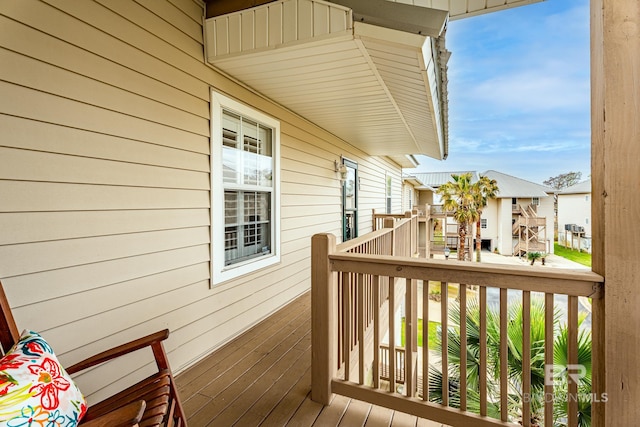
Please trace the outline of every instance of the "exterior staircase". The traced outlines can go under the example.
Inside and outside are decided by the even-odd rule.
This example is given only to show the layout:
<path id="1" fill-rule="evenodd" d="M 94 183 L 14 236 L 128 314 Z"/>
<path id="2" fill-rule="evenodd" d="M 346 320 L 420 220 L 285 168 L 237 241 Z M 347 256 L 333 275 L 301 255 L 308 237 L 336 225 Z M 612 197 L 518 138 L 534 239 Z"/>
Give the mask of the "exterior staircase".
<path id="1" fill-rule="evenodd" d="M 516 242 L 513 250 L 513 254 L 519 256 L 525 256 L 530 252 L 546 252 L 546 217 L 539 217 L 535 206 L 530 204 L 525 208 L 519 205 L 518 216 L 512 227 L 512 234 Z"/>

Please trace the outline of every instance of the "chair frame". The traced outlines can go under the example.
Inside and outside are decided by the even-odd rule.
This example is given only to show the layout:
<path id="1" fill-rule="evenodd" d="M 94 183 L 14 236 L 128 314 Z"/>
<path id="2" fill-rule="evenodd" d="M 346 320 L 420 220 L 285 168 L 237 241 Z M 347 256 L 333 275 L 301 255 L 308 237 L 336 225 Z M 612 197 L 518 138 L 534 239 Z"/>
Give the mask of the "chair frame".
<path id="1" fill-rule="evenodd" d="M 65 369 L 71 376 L 86 369 L 141 349 L 151 347 L 159 373 L 157 373 L 129 388 L 94 405 L 89 406 L 87 412 L 80 425 L 87 427 L 113 427 L 136 426 L 142 421 L 146 425 L 159 425 L 169 427 L 187 427 L 186 417 L 181 403 L 163 344 L 169 335 L 169 330 L 165 329 L 96 354 Z M 0 280 L 0 343 L 5 351 L 12 347 L 21 337 L 3 287 Z M 152 416 L 161 421 L 156 424 L 149 424 L 148 418 Z"/>

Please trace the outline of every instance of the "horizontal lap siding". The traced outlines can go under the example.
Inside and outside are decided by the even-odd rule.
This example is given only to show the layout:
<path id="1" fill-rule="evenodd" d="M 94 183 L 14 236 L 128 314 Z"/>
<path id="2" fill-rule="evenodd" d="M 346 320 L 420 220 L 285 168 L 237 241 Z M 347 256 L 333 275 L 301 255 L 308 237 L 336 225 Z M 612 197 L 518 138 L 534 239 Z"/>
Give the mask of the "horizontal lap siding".
<path id="1" fill-rule="evenodd" d="M 195 0 L 104 0 L 71 2 L 60 0 L 0 2 L 0 180 L 0 274 L 20 328 L 32 328 L 46 335 L 66 365 L 121 342 L 168 327 L 172 332 L 166 345 L 174 370 L 180 371 L 310 288 L 310 236 L 324 231 L 341 235 L 341 203 L 339 182 L 333 163 L 343 154 L 359 163 L 361 180 L 361 234 L 371 230 L 370 210 L 384 208 L 384 177 L 387 170 L 399 179 L 401 170 L 394 164 L 368 156 L 282 108 L 236 84 L 204 65 L 201 21 L 203 5 Z M 209 92 L 211 87 L 281 120 L 282 263 L 210 289 L 210 239 Z M 82 375 L 77 379 L 84 392 L 96 401 L 150 371 L 149 354 L 141 354 Z"/>
<path id="2" fill-rule="evenodd" d="M 20 328 L 32 328 L 45 334 L 66 364 L 95 352 L 168 326 L 173 332 L 167 345 L 172 363 L 179 369 L 192 359 L 174 356 L 182 330 L 209 314 L 204 305 L 194 314 L 192 305 L 209 297 L 210 226 L 209 139 L 209 84 L 202 78 L 214 72 L 203 66 L 199 16 L 193 14 L 202 7 L 191 0 L 170 2 L 92 1 L 82 2 L 25 0 L 0 4 L 0 115 L 0 237 L 0 272 Z M 77 379 L 83 391 L 95 401 L 150 369 L 148 352 L 82 375 Z M 200 353 L 213 345 L 200 342 Z"/>

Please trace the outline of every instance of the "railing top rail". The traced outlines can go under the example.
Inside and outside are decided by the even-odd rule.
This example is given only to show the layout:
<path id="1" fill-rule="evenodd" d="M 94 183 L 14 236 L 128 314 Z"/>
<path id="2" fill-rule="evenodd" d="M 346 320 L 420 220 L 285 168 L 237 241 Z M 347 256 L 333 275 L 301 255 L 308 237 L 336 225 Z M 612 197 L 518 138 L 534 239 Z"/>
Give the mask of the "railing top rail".
<path id="1" fill-rule="evenodd" d="M 529 266 L 523 267 L 512 265 L 489 264 L 473 263 L 451 260 L 446 261 L 405 257 L 378 255 L 337 253 L 329 255 L 332 270 L 393 277 L 451 282 L 500 288 L 599 298 L 604 278 L 594 272 L 568 269 L 552 269 L 540 266 Z"/>
<path id="2" fill-rule="evenodd" d="M 375 213 L 372 215 L 376 218 L 405 218 L 405 214 L 395 214 L 379 213 Z"/>
<path id="3" fill-rule="evenodd" d="M 411 220 L 415 217 L 404 217 L 400 218 L 397 218 L 397 220 L 394 225 L 394 227 L 398 228 L 406 223 L 411 222 Z"/>
<path id="4" fill-rule="evenodd" d="M 336 247 L 336 251 L 339 253 L 345 253 L 349 251 L 370 241 L 372 241 L 386 234 L 391 233 L 392 229 L 381 229 L 366 234 L 366 235 L 355 238 L 339 244 Z"/>

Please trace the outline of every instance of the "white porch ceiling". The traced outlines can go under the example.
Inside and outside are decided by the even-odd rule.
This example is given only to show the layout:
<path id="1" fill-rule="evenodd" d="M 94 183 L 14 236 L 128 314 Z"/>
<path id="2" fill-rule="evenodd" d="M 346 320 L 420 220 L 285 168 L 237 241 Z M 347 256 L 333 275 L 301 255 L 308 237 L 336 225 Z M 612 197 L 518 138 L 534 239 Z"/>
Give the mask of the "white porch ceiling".
<path id="1" fill-rule="evenodd" d="M 205 29 L 207 61 L 242 82 L 369 154 L 390 156 L 405 167 L 415 167 L 411 154 L 421 154 L 440 159 L 446 152 L 446 132 L 443 127 L 441 95 L 437 86 L 441 78 L 437 52 L 432 38 L 354 21 L 351 9 L 335 4 L 317 0 L 282 0 L 242 11 L 207 19 Z M 431 17 L 441 21 L 441 29 L 446 25 L 446 12 L 425 10 Z"/>
<path id="2" fill-rule="evenodd" d="M 449 20 L 455 20 L 483 14 L 545 1 L 547 0 L 387 0 L 387 1 L 437 9 L 449 11 Z"/>

